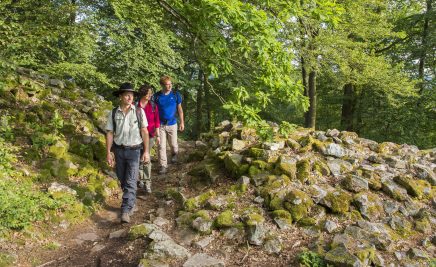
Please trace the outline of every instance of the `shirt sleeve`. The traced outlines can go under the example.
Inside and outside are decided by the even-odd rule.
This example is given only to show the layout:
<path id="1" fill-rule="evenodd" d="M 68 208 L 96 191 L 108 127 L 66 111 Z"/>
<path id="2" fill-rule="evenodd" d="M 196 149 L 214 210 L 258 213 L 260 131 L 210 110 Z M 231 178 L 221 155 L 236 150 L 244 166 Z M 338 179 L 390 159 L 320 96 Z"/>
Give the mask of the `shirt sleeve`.
<path id="1" fill-rule="evenodd" d="M 142 120 L 141 126 L 142 124 L 142 126 L 140 127 L 145 128 L 148 126 L 148 122 L 144 111 L 141 107 L 140 110 L 140 111 L 142 115 L 141 114 Z"/>
<path id="2" fill-rule="evenodd" d="M 176 92 L 176 97 L 177 95 L 176 100 L 177 105 L 182 103 L 182 97 L 180 93 L 178 92 Z"/>
<path id="3" fill-rule="evenodd" d="M 106 128 L 106 131 L 109 132 L 109 131 L 113 132 L 113 125 L 112 114 L 113 110 L 112 110 L 109 112 L 108 113 Z"/>
<path id="4" fill-rule="evenodd" d="M 155 117 L 155 128 L 160 128 L 160 123 L 159 110 L 157 104 L 155 106 L 155 113 L 154 111 Z"/>

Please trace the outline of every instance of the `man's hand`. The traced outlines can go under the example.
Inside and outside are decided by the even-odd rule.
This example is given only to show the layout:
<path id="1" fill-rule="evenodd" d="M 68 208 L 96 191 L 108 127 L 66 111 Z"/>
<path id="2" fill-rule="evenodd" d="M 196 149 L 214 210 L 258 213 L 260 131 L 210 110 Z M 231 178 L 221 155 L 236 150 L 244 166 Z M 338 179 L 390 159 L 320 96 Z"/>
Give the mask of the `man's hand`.
<path id="1" fill-rule="evenodd" d="M 184 128 L 184 123 L 181 123 L 179 126 L 179 131 L 183 132 L 185 127 Z"/>
<path id="2" fill-rule="evenodd" d="M 143 153 L 141 157 L 141 162 L 146 163 L 147 163 L 151 160 L 150 159 L 149 153 Z"/>
<path id="3" fill-rule="evenodd" d="M 114 167 L 115 163 L 114 165 L 115 162 L 113 158 L 111 153 L 107 153 L 107 162 L 110 167 Z"/>

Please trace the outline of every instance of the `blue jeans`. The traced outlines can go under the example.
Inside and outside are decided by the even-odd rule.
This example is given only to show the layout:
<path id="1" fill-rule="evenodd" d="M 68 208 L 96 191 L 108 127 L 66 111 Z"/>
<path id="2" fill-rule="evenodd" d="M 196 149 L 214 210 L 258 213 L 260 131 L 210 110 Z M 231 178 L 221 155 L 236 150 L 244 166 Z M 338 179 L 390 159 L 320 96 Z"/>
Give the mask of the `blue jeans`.
<path id="1" fill-rule="evenodd" d="M 121 188 L 123 192 L 122 198 L 121 211 L 123 213 L 128 213 L 134 206 L 136 201 L 137 181 L 138 172 L 139 168 L 140 156 L 140 149 L 129 149 L 115 148 L 114 154 L 115 154 L 116 169 L 116 173 L 119 180 L 121 184 Z"/>

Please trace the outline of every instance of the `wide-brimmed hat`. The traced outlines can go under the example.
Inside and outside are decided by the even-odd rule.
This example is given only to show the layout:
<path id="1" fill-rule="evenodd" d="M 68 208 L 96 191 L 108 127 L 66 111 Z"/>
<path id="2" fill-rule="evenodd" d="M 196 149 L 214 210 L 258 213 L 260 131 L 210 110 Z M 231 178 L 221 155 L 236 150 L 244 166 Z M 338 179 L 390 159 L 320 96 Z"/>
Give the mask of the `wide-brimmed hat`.
<path id="1" fill-rule="evenodd" d="M 117 97 L 121 94 L 125 92 L 133 92 L 136 96 L 137 92 L 134 89 L 132 84 L 130 83 L 125 83 L 121 84 L 118 90 L 113 92 L 113 95 Z"/>

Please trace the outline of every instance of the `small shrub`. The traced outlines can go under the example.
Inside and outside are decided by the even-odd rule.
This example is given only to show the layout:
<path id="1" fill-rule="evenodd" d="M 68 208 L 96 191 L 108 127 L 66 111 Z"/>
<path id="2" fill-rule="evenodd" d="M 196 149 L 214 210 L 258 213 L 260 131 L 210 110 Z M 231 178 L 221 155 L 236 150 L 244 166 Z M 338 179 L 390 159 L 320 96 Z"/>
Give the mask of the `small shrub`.
<path id="1" fill-rule="evenodd" d="M 323 258 L 318 254 L 314 252 L 310 251 L 305 251 L 301 253 L 300 253 L 298 257 L 298 260 L 300 264 L 300 266 L 309 267 L 327 267 L 327 265 Z"/>

